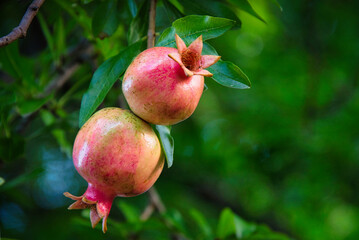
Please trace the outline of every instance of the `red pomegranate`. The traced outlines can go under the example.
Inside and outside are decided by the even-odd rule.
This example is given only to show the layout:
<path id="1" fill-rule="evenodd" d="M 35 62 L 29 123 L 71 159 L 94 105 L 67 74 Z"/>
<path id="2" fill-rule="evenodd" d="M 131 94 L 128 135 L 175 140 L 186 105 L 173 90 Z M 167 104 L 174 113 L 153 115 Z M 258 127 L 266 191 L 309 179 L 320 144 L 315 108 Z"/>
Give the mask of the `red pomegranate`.
<path id="1" fill-rule="evenodd" d="M 88 183 L 88 187 L 85 193 L 81 197 L 74 196 L 67 192 L 63 195 L 77 201 L 70 206 L 69 209 L 82 209 L 87 208 L 91 209 L 90 214 L 91 223 L 93 227 L 103 218 L 102 228 L 105 233 L 107 229 L 106 222 L 110 211 L 113 200 L 116 196 L 125 197 L 129 197 L 138 195 L 146 191 L 152 186 L 159 176 L 163 168 L 164 162 L 164 155 L 162 152 L 159 140 L 150 125 L 139 118 L 129 111 L 118 108 L 106 108 L 99 111 L 92 116 L 79 131 L 74 144 L 73 153 L 73 161 L 76 169 L 79 173 Z"/>
<path id="2" fill-rule="evenodd" d="M 123 78 L 122 89 L 125 97 L 132 111 L 141 118 L 153 124 L 164 125 L 172 125 L 184 120 L 191 116 L 197 106 L 203 91 L 204 83 L 204 76 L 210 77 L 213 75 L 205 69 L 218 61 L 221 56 L 207 55 L 201 56 L 203 46 L 202 35 L 198 38 L 187 47 L 180 37 L 176 34 L 176 40 L 177 48 L 163 47 L 156 47 L 148 49 L 139 54 L 129 66 Z"/>

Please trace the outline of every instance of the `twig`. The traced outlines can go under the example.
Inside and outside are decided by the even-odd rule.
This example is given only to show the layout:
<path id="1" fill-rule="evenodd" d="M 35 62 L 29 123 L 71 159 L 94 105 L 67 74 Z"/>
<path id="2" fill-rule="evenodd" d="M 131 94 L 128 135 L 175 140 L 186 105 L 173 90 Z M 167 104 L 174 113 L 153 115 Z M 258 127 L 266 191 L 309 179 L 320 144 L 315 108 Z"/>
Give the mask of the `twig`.
<path id="1" fill-rule="evenodd" d="M 72 76 L 79 68 L 81 65 L 78 63 L 73 63 L 71 64 L 65 68 L 63 74 L 53 80 L 46 88 L 44 92 L 46 96 L 47 95 L 49 94 L 54 90 L 56 90 L 61 88 Z"/>
<path id="2" fill-rule="evenodd" d="M 147 44 L 147 48 L 151 48 L 154 47 L 155 39 L 156 35 L 155 30 L 156 9 L 156 4 L 157 0 L 151 0 L 150 7 L 149 18 L 149 22 L 148 35 L 147 33 L 148 39 Z"/>
<path id="3" fill-rule="evenodd" d="M 27 9 L 27 10 L 22 19 L 19 25 L 12 30 L 9 34 L 5 36 L 0 38 L 0 47 L 5 46 L 11 43 L 20 38 L 24 38 L 26 35 L 28 29 L 33 19 L 36 15 L 39 9 L 44 2 L 46 0 L 34 0 Z"/>

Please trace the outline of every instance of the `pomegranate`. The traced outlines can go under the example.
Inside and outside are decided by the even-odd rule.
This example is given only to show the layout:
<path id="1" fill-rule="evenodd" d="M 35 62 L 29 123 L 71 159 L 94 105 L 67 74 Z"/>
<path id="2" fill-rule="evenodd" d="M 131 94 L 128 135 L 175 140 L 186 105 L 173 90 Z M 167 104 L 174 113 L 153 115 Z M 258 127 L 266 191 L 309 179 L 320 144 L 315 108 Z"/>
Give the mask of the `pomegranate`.
<path id="1" fill-rule="evenodd" d="M 129 66 L 123 78 L 122 89 L 125 97 L 132 111 L 141 118 L 153 124 L 164 125 L 172 125 L 184 120 L 191 116 L 197 106 L 203 91 L 204 83 L 204 76 L 211 77 L 211 73 L 205 69 L 218 61 L 221 56 L 207 55 L 201 56 L 203 45 L 202 36 L 199 37 L 187 48 L 183 40 L 176 34 L 176 40 L 177 48 L 163 47 L 154 47 L 146 50 L 139 54 Z"/>
<path id="2" fill-rule="evenodd" d="M 118 108 L 105 108 L 94 114 L 85 124 L 80 130 L 75 140 L 73 151 L 73 161 L 76 169 L 79 173 L 88 183 L 88 187 L 85 193 L 81 197 L 74 196 L 67 192 L 63 195 L 77 201 L 70 206 L 69 209 L 79 209 L 90 208 L 90 218 L 93 228 L 103 217 L 102 227 L 103 233 L 108 229 L 106 224 L 113 200 L 116 196 L 125 197 L 135 196 L 146 191 L 152 186 L 159 176 L 163 168 L 164 162 L 164 155 L 162 152 L 159 140 L 150 125 L 139 118 L 129 111 Z"/>

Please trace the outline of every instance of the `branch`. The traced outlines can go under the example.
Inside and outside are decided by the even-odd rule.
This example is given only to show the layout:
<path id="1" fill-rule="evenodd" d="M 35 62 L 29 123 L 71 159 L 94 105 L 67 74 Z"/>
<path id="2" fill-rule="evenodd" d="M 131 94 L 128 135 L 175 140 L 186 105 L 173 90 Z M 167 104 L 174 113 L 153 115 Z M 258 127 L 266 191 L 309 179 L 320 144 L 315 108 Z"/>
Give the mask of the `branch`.
<path id="1" fill-rule="evenodd" d="M 12 30 L 9 34 L 5 36 L 0 38 L 0 47 L 6 46 L 7 45 L 11 43 L 20 38 L 24 38 L 26 35 L 28 29 L 32 21 L 36 15 L 39 9 L 44 2 L 46 0 L 34 0 L 27 9 L 27 10 L 21 21 L 19 25 Z"/>
<path id="2" fill-rule="evenodd" d="M 147 48 L 151 48 L 154 47 L 156 34 L 155 33 L 155 28 L 156 10 L 156 4 L 157 0 L 151 0 L 150 7 L 149 18 L 149 22 L 148 35 Z"/>

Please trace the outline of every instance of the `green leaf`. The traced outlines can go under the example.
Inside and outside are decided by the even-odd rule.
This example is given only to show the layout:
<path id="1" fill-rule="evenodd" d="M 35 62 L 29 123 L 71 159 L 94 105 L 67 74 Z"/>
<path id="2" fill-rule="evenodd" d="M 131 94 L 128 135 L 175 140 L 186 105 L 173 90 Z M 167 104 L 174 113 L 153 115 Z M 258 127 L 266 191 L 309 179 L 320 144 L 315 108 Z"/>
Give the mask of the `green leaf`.
<path id="1" fill-rule="evenodd" d="M 92 78 L 89 88 L 82 98 L 79 120 L 79 126 L 81 127 L 95 111 L 104 99 L 111 88 L 116 81 L 124 72 L 132 61 L 133 58 L 137 56 L 140 52 L 142 48 L 144 41 L 140 41 L 134 44 L 133 44 L 122 51 L 117 55 L 107 60 L 97 69 Z"/>
<path id="2" fill-rule="evenodd" d="M 126 203 L 122 201 L 118 203 L 118 205 L 123 214 L 128 222 L 132 223 L 136 223 L 140 221 L 140 214 L 137 209 L 133 207 L 133 206 Z"/>
<path id="3" fill-rule="evenodd" d="M 150 1 L 144 1 L 139 10 L 136 16 L 131 22 L 127 37 L 129 44 L 131 44 L 137 41 L 142 38 L 142 37 L 147 35 L 148 28 L 149 16 Z"/>
<path id="4" fill-rule="evenodd" d="M 174 228 L 182 233 L 187 233 L 185 224 L 183 218 L 181 214 L 178 210 L 174 209 L 168 209 L 163 216 Z"/>
<path id="5" fill-rule="evenodd" d="M 134 17 L 137 15 L 137 5 L 135 1 L 133 0 L 127 0 L 128 6 L 131 14 L 133 18 Z"/>
<path id="6" fill-rule="evenodd" d="M 281 233 L 275 232 L 265 225 L 258 225 L 257 227 L 256 225 L 256 230 L 253 232 L 247 237 L 244 238 L 247 240 L 259 240 L 263 239 L 274 240 L 290 240 L 291 238 Z"/>
<path id="7" fill-rule="evenodd" d="M 56 46 L 55 46 L 57 58 L 60 58 L 63 53 L 64 55 L 66 48 L 66 36 L 64 24 L 62 16 L 61 18 L 60 16 L 56 22 L 55 21 L 54 28 L 55 42 Z"/>
<path id="8" fill-rule="evenodd" d="M 5 137 L 1 137 L 0 140 L 0 159 L 6 162 L 14 161 L 18 159 L 23 155 L 24 151 L 25 142 L 24 138 L 13 133 L 10 138 Z"/>
<path id="9" fill-rule="evenodd" d="M 17 41 L 13 43 L 0 49 L 0 69 L 7 73 L 16 79 L 21 80 L 24 90 L 28 92 L 38 87 L 38 83 L 37 85 L 35 81 L 34 68 L 34 63 L 31 59 L 21 56 L 19 52 L 19 42 Z"/>
<path id="10" fill-rule="evenodd" d="M 232 4 L 234 6 L 239 8 L 239 9 L 244 11 L 260 20 L 265 23 L 267 22 L 254 10 L 254 9 L 248 0 L 228 0 L 228 2 Z"/>
<path id="11" fill-rule="evenodd" d="M 283 12 L 283 8 L 282 7 L 277 0 L 271 0 L 279 9 L 282 13 Z"/>
<path id="12" fill-rule="evenodd" d="M 167 161 L 167 165 L 169 169 L 171 167 L 173 163 L 174 145 L 174 140 L 170 133 L 171 128 L 170 126 L 156 125 L 155 126 L 155 130 L 158 136 Z"/>
<path id="13" fill-rule="evenodd" d="M 117 1 L 115 0 L 109 0 L 102 3 L 98 6 L 94 15 L 92 19 L 92 31 L 94 36 L 102 39 L 106 37 L 110 36 L 115 32 L 118 27 L 120 21 L 119 16 L 119 14 L 117 6 Z"/>
<path id="14" fill-rule="evenodd" d="M 208 86 L 204 83 L 203 93 L 204 92 L 208 90 Z"/>
<path id="15" fill-rule="evenodd" d="M 94 0 L 82 0 L 81 1 L 83 4 L 87 4 L 93 1 Z"/>
<path id="16" fill-rule="evenodd" d="M 234 215 L 231 209 L 227 208 L 223 209 L 225 210 L 222 210 L 217 228 L 217 237 L 221 239 L 223 239 L 235 233 L 234 216 Z"/>
<path id="17" fill-rule="evenodd" d="M 49 126 L 55 123 L 56 119 L 55 117 L 50 111 L 42 109 L 41 111 L 40 109 L 40 116 L 42 120 L 46 126 Z"/>
<path id="18" fill-rule="evenodd" d="M 17 100 L 17 98 L 14 92 L 10 91 L 1 90 L 0 93 L 0 106 L 6 106 L 14 104 Z"/>
<path id="19" fill-rule="evenodd" d="M 66 131 L 62 129 L 53 129 L 51 132 L 54 137 L 59 145 L 62 152 L 66 154 L 69 157 L 71 157 L 71 153 L 72 147 L 71 145 L 66 138 Z"/>
<path id="20" fill-rule="evenodd" d="M 218 83 L 224 86 L 237 89 L 247 89 L 251 87 L 251 83 L 247 76 L 246 76 L 240 68 L 233 63 L 232 62 L 224 61 L 220 60 L 215 64 L 208 68 L 206 69 L 209 71 L 213 74 L 212 80 L 213 79 Z"/>
<path id="21" fill-rule="evenodd" d="M 195 0 L 197 1 L 189 0 L 181 0 L 181 4 L 182 3 L 184 7 L 184 11 L 186 15 L 190 15 L 194 14 L 199 15 L 208 15 L 218 17 L 226 18 L 234 20 L 236 22 L 234 26 L 239 27 L 241 26 L 241 21 L 233 11 L 233 7 L 232 9 L 228 4 L 228 3 L 220 1 L 211 1 L 210 5 L 207 0 Z"/>
<path id="22" fill-rule="evenodd" d="M 20 101 L 19 99 L 17 106 L 19 113 L 23 116 L 34 112 L 38 110 L 52 98 L 53 98 L 53 94 L 41 99 L 23 99 Z"/>
<path id="23" fill-rule="evenodd" d="M 235 21 L 229 19 L 207 16 L 201 16 L 191 15 L 179 19 L 172 23 L 172 27 L 165 29 L 159 38 L 156 46 L 176 47 L 175 38 L 175 32 L 188 44 L 195 40 L 198 36 L 202 35 L 204 41 L 205 40 L 215 38 L 223 34 L 234 26 Z"/>
<path id="24" fill-rule="evenodd" d="M 6 182 L 0 189 L 0 192 L 8 190 L 18 186 L 33 179 L 39 177 L 37 176 L 43 172 L 43 169 L 41 168 L 37 168 L 32 171 L 21 175 L 17 177 L 16 178 Z"/>
<path id="25" fill-rule="evenodd" d="M 244 237 L 250 236 L 256 229 L 256 225 L 245 221 L 238 216 L 236 215 L 234 215 L 234 221 L 235 231 L 236 237 L 240 239 Z"/>
<path id="26" fill-rule="evenodd" d="M 197 224 L 198 227 L 205 237 L 205 239 L 213 239 L 213 235 L 212 230 L 206 219 L 201 212 L 193 208 L 189 212 L 191 216 Z"/>
<path id="27" fill-rule="evenodd" d="M 53 37 L 53 36 L 50 31 L 49 27 L 44 17 L 41 12 L 39 12 L 37 17 L 39 21 L 43 33 L 47 42 L 47 44 L 49 47 L 53 59 L 58 60 L 56 59 L 55 48 L 55 43 Z"/>
<path id="28" fill-rule="evenodd" d="M 5 182 L 4 178 L 0 177 L 0 186 L 2 186 Z"/>
<path id="29" fill-rule="evenodd" d="M 163 0 L 163 3 L 168 16 L 169 20 L 172 20 L 172 22 L 180 18 L 185 16 L 177 9 L 177 7 L 167 0 Z"/>

